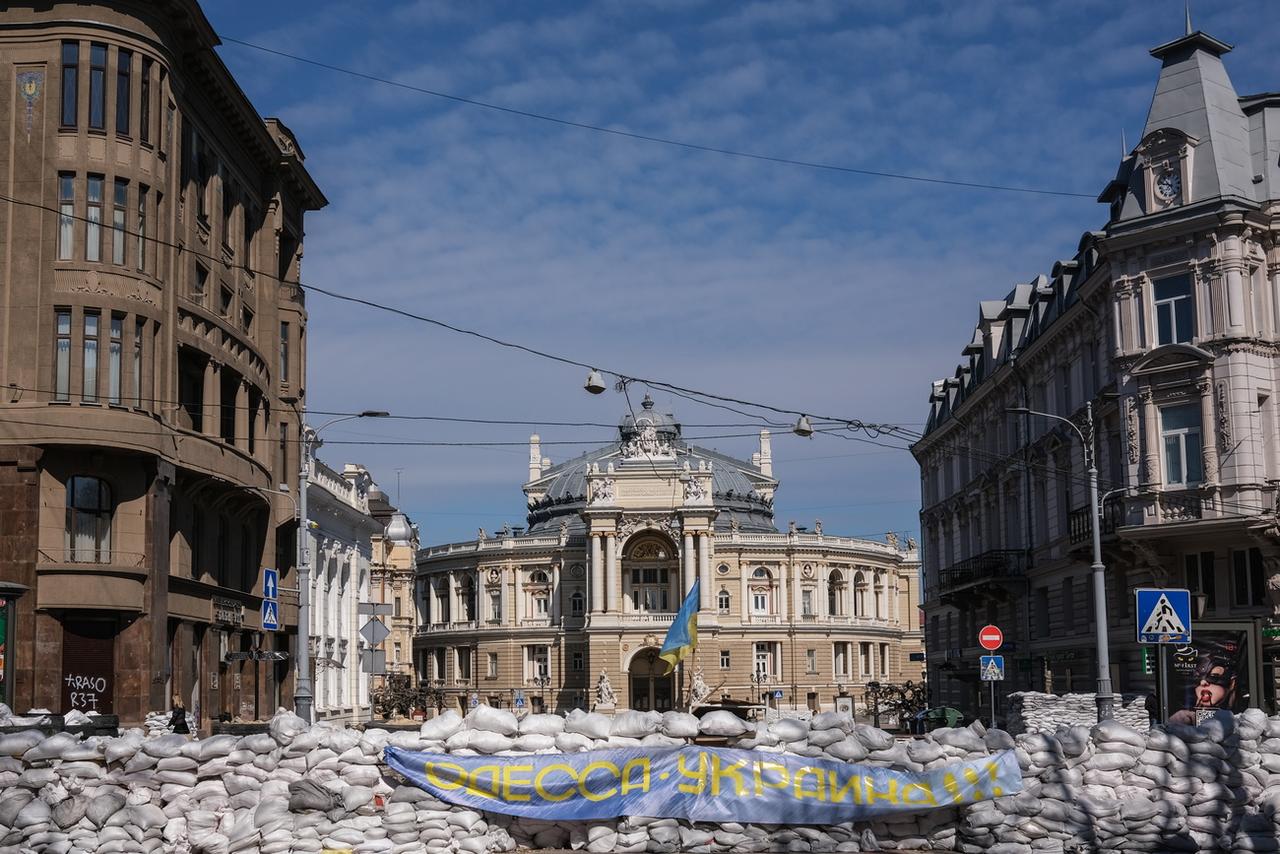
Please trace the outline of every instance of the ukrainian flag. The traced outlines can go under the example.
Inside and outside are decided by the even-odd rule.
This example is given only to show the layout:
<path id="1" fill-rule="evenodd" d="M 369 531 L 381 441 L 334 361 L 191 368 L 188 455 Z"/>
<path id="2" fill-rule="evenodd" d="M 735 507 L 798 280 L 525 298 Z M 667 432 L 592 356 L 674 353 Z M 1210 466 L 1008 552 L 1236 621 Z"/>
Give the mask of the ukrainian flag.
<path id="1" fill-rule="evenodd" d="M 684 600 L 665 638 L 659 657 L 667 662 L 667 668 L 664 675 L 670 674 L 678 664 L 697 643 L 697 620 L 700 592 L 700 580 L 696 580 Z"/>

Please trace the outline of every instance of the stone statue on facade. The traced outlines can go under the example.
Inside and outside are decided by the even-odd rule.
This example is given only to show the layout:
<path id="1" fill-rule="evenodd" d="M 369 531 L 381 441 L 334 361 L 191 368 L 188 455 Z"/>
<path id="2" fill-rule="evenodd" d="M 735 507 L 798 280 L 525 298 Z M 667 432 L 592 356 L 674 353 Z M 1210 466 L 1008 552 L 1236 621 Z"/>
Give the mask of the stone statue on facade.
<path id="1" fill-rule="evenodd" d="M 602 669 L 598 678 L 596 689 L 596 708 L 612 709 L 616 705 L 617 699 L 606 671 Z"/>
<path id="2" fill-rule="evenodd" d="M 819 536 L 823 536 L 823 524 L 821 520 L 815 520 L 814 527 L 814 533 Z"/>
<path id="3" fill-rule="evenodd" d="M 707 491 L 702 481 L 697 478 L 692 478 L 685 483 L 685 503 L 694 504 L 705 502 L 707 495 Z"/>
<path id="4" fill-rule="evenodd" d="M 690 706 L 691 710 L 704 704 L 711 694 L 711 690 L 704 678 L 701 666 L 695 666 L 690 688 Z"/>
<path id="5" fill-rule="evenodd" d="M 896 532 L 887 532 L 885 536 L 887 545 L 897 550 L 899 546 L 899 541 Z"/>

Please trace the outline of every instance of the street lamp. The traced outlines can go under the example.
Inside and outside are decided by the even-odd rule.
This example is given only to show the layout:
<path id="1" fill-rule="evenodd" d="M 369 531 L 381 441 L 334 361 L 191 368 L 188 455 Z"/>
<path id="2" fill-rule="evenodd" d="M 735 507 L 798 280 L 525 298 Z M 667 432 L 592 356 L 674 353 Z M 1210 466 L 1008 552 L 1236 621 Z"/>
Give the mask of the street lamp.
<path id="1" fill-rule="evenodd" d="M 1035 415 L 1060 421 L 1070 426 L 1080 438 L 1089 480 L 1089 491 L 1092 549 L 1092 571 L 1094 592 L 1098 678 L 1096 699 L 1098 721 L 1113 718 L 1113 700 L 1109 656 L 1108 621 L 1104 568 L 1101 549 L 1101 506 L 1098 495 L 1098 475 L 1093 437 L 1093 425 L 1092 402 L 1086 404 L 1086 415 L 1089 432 L 1087 439 L 1082 430 L 1068 418 L 1023 407 L 1012 407 L 1005 410 L 1011 414 Z"/>
<path id="2" fill-rule="evenodd" d="M 309 540 L 310 534 L 307 504 L 307 498 L 310 464 L 313 452 L 320 444 L 319 433 L 339 422 L 361 418 L 389 417 L 389 412 L 378 410 L 365 410 L 357 414 L 343 416 L 333 419 L 314 429 L 307 427 L 305 421 L 305 407 L 299 407 L 299 399 L 291 396 L 280 399 L 295 409 L 301 430 L 301 454 L 299 475 L 297 564 L 298 568 L 298 613 L 297 672 L 294 696 L 295 713 L 309 724 L 312 720 L 313 693 L 311 684 L 309 639 L 310 623 L 309 563 L 310 557 Z"/>
<path id="3" fill-rule="evenodd" d="M 752 675 L 752 680 L 757 688 L 757 692 L 764 701 L 766 712 L 766 719 L 768 719 L 768 712 L 771 708 L 769 702 L 769 698 L 764 692 L 763 687 L 769 680 L 769 675 L 766 669 L 762 668 L 757 668 Z"/>

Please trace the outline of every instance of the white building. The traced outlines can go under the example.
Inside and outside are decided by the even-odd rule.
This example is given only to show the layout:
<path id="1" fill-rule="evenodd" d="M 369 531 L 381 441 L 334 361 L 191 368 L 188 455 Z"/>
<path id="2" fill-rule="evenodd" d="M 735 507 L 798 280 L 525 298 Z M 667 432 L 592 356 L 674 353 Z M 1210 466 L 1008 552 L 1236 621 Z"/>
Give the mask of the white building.
<path id="1" fill-rule="evenodd" d="M 310 580 L 310 637 L 313 666 L 314 717 L 352 722 L 369 719 L 369 685 L 360 668 L 360 654 L 365 644 L 358 633 L 361 621 L 357 612 L 357 603 L 369 601 L 371 570 L 372 537 L 382 534 L 383 527 L 370 513 L 369 494 L 374 482 L 363 467 L 347 463 L 341 474 L 315 459 L 310 472 L 307 496 L 313 559 Z"/>

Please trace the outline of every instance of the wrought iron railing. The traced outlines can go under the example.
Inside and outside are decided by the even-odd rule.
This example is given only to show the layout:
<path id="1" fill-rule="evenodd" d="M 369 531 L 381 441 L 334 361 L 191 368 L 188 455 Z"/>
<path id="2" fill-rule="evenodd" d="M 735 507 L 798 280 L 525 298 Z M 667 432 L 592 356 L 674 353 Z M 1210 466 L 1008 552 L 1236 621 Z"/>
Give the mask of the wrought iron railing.
<path id="1" fill-rule="evenodd" d="M 958 562 L 940 571 L 939 576 L 939 589 L 945 592 L 970 583 L 1023 576 L 1026 568 L 1026 554 L 1021 550 L 999 549 L 985 552 Z"/>
<path id="2" fill-rule="evenodd" d="M 1123 524 L 1124 514 L 1123 496 L 1115 495 L 1105 499 L 1102 504 L 1100 518 L 1100 535 L 1104 537 L 1113 533 Z M 1090 541 L 1092 536 L 1090 508 L 1087 504 L 1069 511 L 1068 524 L 1070 541 L 1073 545 Z"/>

